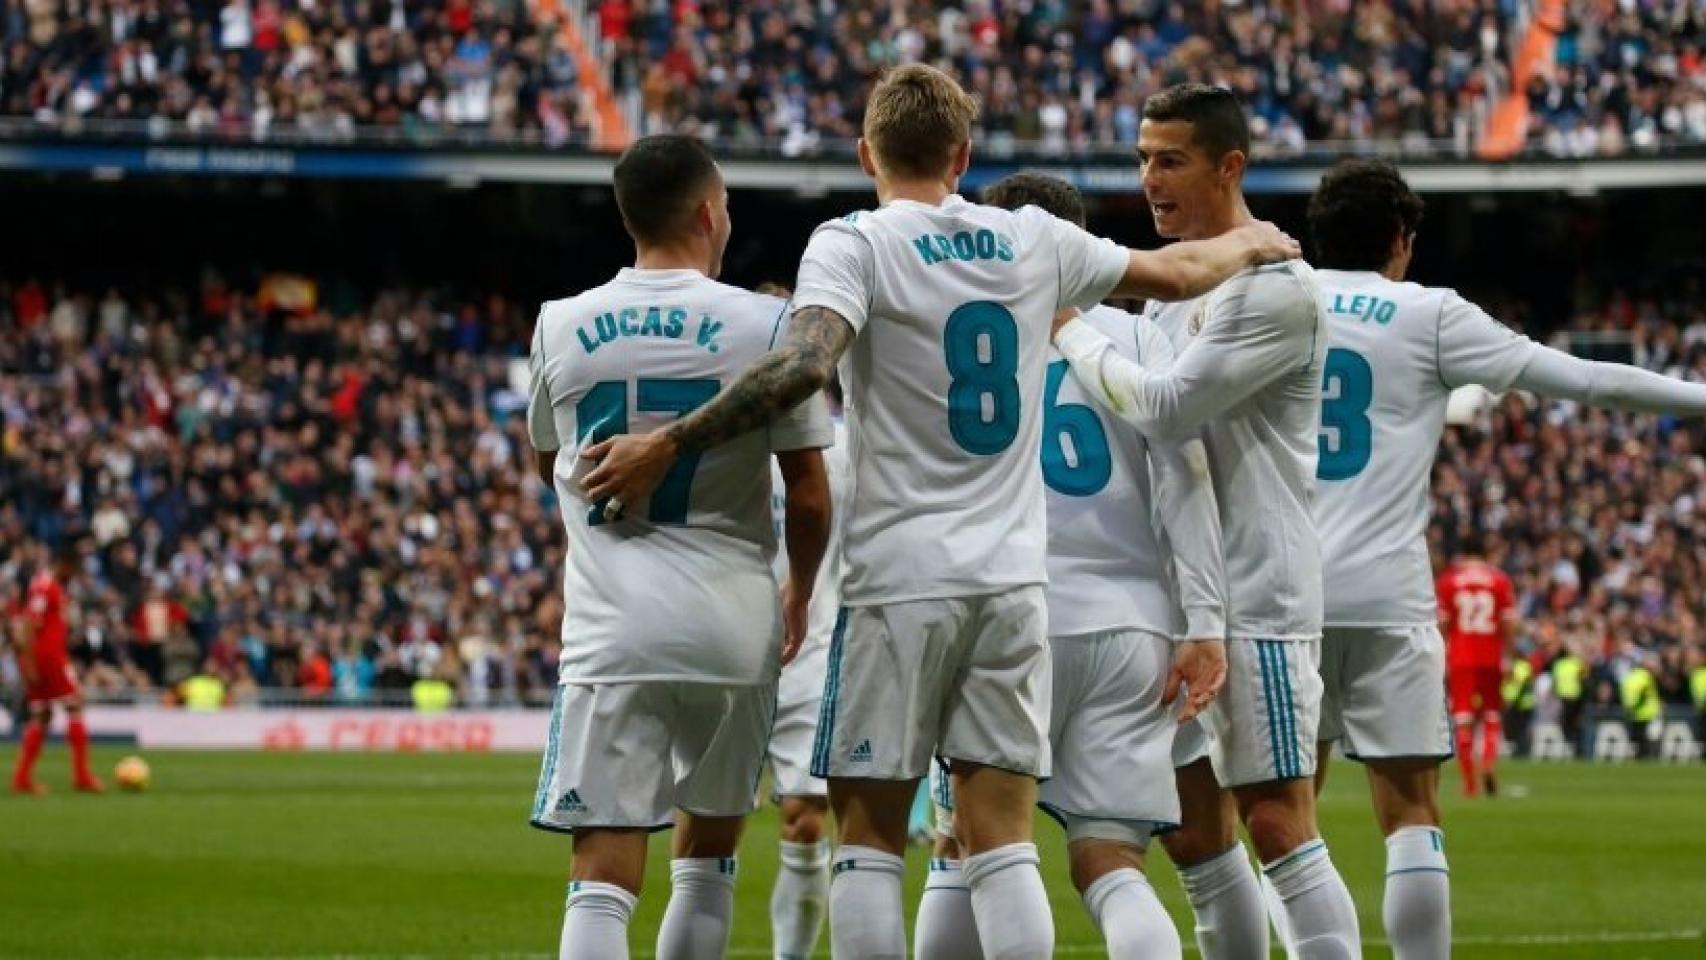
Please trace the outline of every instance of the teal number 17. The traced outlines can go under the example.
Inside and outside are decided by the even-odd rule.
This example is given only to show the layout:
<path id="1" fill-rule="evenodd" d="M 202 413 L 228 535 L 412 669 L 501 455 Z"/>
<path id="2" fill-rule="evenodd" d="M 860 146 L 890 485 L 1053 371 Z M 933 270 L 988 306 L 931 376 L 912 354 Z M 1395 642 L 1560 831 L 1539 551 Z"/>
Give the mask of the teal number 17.
<path id="1" fill-rule="evenodd" d="M 577 442 L 584 445 L 600 442 L 612 436 L 628 432 L 628 381 L 601 381 L 588 390 L 576 406 Z M 682 416 L 710 400 L 720 389 L 719 381 L 710 379 L 640 379 L 635 382 L 635 409 L 639 412 L 672 412 Z M 692 482 L 700 457 L 699 452 L 681 455 L 665 475 L 650 499 L 649 521 L 659 524 L 681 524 L 686 522 Z M 603 524 L 603 504 L 595 504 L 588 513 L 589 525 Z"/>

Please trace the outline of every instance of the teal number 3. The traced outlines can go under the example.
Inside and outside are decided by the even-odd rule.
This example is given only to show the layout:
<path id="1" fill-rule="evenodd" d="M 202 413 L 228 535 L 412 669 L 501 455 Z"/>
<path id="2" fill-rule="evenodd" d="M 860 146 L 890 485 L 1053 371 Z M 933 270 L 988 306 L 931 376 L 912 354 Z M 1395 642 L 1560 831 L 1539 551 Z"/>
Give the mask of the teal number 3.
<path id="1" fill-rule="evenodd" d="M 583 445 L 596 443 L 615 435 L 628 432 L 628 383 L 624 381 L 603 381 L 594 385 L 577 404 L 577 442 Z M 708 379 L 641 379 L 635 382 L 636 397 L 635 410 L 642 412 L 673 412 L 679 416 L 690 412 L 711 399 L 720 389 L 719 381 Z M 648 518 L 656 524 L 682 524 L 686 522 L 693 479 L 701 454 L 693 453 L 681 456 L 665 475 L 650 499 Z M 588 510 L 589 525 L 603 524 L 603 506 L 601 502 Z"/>
<path id="2" fill-rule="evenodd" d="M 1079 497 L 1092 496 L 1107 487 L 1111 474 L 1111 456 L 1106 431 L 1100 418 L 1089 405 L 1057 402 L 1062 382 L 1069 374 L 1067 361 L 1060 360 L 1049 364 L 1045 391 L 1044 432 L 1042 448 L 1042 465 L 1045 484 L 1060 494 Z M 1070 440 L 1073 459 L 1068 461 L 1066 444 Z"/>
<path id="3" fill-rule="evenodd" d="M 1357 352 L 1341 348 L 1329 349 L 1325 362 L 1323 381 L 1322 429 L 1318 439 L 1318 479 L 1331 482 L 1348 480 L 1360 474 L 1368 465 L 1372 451 L 1372 425 L 1367 415 L 1373 398 L 1373 372 L 1367 360 Z"/>
<path id="4" fill-rule="evenodd" d="M 999 454 L 1012 444 L 1018 434 L 1021 398 L 1017 381 L 1018 329 L 1012 314 L 1004 307 L 994 302 L 979 301 L 964 304 L 950 314 L 944 332 L 945 360 L 952 379 L 948 394 L 948 418 L 951 435 L 963 449 L 978 456 Z"/>

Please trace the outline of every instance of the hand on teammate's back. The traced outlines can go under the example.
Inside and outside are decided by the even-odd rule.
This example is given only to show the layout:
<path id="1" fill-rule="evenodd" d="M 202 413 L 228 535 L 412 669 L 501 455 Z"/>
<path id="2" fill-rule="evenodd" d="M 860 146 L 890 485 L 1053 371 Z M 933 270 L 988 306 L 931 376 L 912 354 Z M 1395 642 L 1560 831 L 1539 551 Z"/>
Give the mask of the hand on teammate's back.
<path id="1" fill-rule="evenodd" d="M 1257 220 L 1231 231 L 1249 244 L 1252 265 L 1285 261 L 1300 258 L 1303 252 L 1298 241 L 1269 221 Z"/>
<path id="2" fill-rule="evenodd" d="M 1178 698 L 1181 686 L 1186 689 L 1186 701 L 1178 717 L 1181 723 L 1191 720 L 1214 701 L 1224 683 L 1227 671 L 1227 662 L 1224 642 L 1219 640 L 1186 640 L 1175 645 L 1173 662 L 1162 698 L 1162 703 L 1170 705 Z"/>
<path id="3" fill-rule="evenodd" d="M 582 487 L 588 500 L 594 503 L 605 502 L 604 512 L 607 520 L 618 520 L 628 508 L 650 496 L 675 460 L 673 445 L 663 430 L 651 434 L 619 435 L 593 445 L 582 451 L 581 456 L 597 465 L 582 478 Z"/>

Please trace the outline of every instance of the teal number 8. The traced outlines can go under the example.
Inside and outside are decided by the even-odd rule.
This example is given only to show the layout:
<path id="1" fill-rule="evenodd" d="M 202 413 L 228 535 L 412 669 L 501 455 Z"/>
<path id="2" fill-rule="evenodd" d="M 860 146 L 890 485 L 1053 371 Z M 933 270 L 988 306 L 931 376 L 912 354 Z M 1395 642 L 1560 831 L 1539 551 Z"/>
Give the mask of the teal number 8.
<path id="1" fill-rule="evenodd" d="M 1373 372 L 1367 360 L 1357 352 L 1341 348 L 1329 349 L 1324 365 L 1323 392 L 1336 383 L 1336 395 L 1324 398 L 1321 417 L 1323 428 L 1318 437 L 1318 479 L 1331 482 L 1348 480 L 1360 474 L 1368 465 L 1372 451 L 1372 425 L 1367 415 L 1373 398 Z"/>
<path id="2" fill-rule="evenodd" d="M 953 439 L 964 449 L 976 455 L 994 455 L 1006 450 L 1018 436 L 1021 397 L 1017 381 L 1018 349 L 1018 326 L 1009 310 L 994 302 L 978 301 L 962 305 L 950 314 L 944 332 L 945 363 L 953 379 L 948 392 L 948 422 Z"/>

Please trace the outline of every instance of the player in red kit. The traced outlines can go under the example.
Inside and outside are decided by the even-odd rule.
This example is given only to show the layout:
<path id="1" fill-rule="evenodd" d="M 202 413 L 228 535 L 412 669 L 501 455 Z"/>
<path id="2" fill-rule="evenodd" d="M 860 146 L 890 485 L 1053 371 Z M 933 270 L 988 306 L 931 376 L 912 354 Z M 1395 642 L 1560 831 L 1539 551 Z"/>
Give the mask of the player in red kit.
<path id="1" fill-rule="evenodd" d="M 1456 754 L 1463 777 L 1465 795 L 1474 796 L 1480 783 L 1490 796 L 1496 792 L 1495 766 L 1503 739 L 1501 717 L 1503 660 L 1517 630 L 1514 588 L 1507 574 L 1483 559 L 1478 544 L 1466 540 L 1463 553 L 1439 577 L 1436 586 L 1443 632 L 1447 635 L 1447 668 L 1449 697 L 1456 737 Z M 1482 729 L 1479 778 L 1475 761 L 1475 725 L 1478 718 Z"/>
<path id="2" fill-rule="evenodd" d="M 64 587 L 76 570 L 78 559 L 73 547 L 65 545 L 55 557 L 51 570 L 44 565 L 31 580 L 22 607 L 14 621 L 13 638 L 20 670 L 25 681 L 29 717 L 22 736 L 21 749 L 11 787 L 14 793 L 43 795 L 47 790 L 33 779 L 33 768 L 43 747 L 55 703 L 61 704 L 68 716 L 67 738 L 71 748 L 75 790 L 99 793 L 104 788 L 88 767 L 89 735 L 82 716 L 83 698 L 70 666 L 67 648 L 69 639 L 68 602 Z"/>

